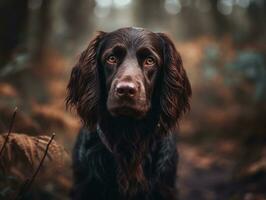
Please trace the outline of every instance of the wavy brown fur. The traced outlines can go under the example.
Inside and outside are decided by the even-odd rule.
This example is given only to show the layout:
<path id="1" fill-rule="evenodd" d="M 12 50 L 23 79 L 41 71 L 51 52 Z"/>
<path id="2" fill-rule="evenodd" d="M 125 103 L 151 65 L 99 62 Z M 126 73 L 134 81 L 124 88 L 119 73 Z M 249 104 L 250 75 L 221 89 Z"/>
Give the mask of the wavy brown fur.
<path id="1" fill-rule="evenodd" d="M 189 99 L 192 93 L 191 86 L 185 71 L 183 67 L 183 63 L 180 55 L 176 49 L 173 43 L 168 36 L 160 32 L 159 35 L 162 39 L 164 43 L 164 60 L 165 66 L 167 66 L 163 72 L 164 76 L 163 80 L 164 84 L 162 90 L 161 100 L 160 100 L 162 112 L 161 111 L 160 123 L 166 131 L 170 129 L 176 128 L 178 121 L 183 113 L 185 113 L 190 107 L 189 103 Z"/>
<path id="2" fill-rule="evenodd" d="M 161 33 L 156 34 L 145 31 L 142 32 L 131 28 L 125 28 L 113 33 L 117 35 L 120 34 L 121 40 L 129 35 L 136 34 L 134 37 L 142 37 L 146 34 L 151 34 L 153 40 L 157 40 L 161 49 L 163 66 L 156 77 L 155 86 L 156 90 L 152 93 L 151 100 L 151 107 L 146 116 L 141 119 L 135 119 L 123 117 L 114 117 L 108 111 L 106 103 L 108 92 L 104 70 L 100 65 L 101 53 L 105 43 L 112 39 L 112 34 L 101 32 L 91 41 L 87 49 L 83 51 L 77 63 L 73 68 L 68 86 L 68 94 L 66 100 L 67 106 L 75 107 L 85 126 L 91 133 L 95 132 L 98 124 L 106 138 L 117 166 L 115 170 L 118 186 L 118 190 L 123 199 L 142 199 L 137 196 L 146 193 L 152 196 L 154 194 L 149 194 L 151 188 L 155 187 L 157 179 L 161 180 L 167 185 L 168 180 L 164 180 L 161 176 L 168 164 L 168 156 L 160 157 L 159 144 L 174 131 L 182 114 L 186 112 L 189 108 L 189 99 L 191 95 L 191 87 L 182 63 L 180 55 L 176 50 L 174 44 L 165 34 Z M 86 152 L 88 145 L 83 148 L 81 144 L 85 142 L 83 138 L 83 141 L 78 141 L 74 151 L 77 149 L 77 156 L 74 152 L 74 176 L 79 173 L 82 164 L 76 157 L 80 157 L 81 147 Z M 151 163 L 155 161 L 165 163 L 160 165 L 159 170 L 163 170 L 158 174 L 159 178 L 147 178 L 151 172 L 145 168 L 145 163 Z M 84 199 L 88 192 L 83 186 L 79 186 L 81 178 L 76 177 L 76 185 L 74 191 L 74 199 Z M 158 191 L 162 191 L 160 195 L 166 197 L 160 199 L 175 199 L 171 187 L 162 186 Z M 172 175 L 165 175 L 172 179 L 175 175 L 175 170 L 173 169 Z M 91 193 L 94 198 L 102 199 L 96 196 Z M 160 158 L 150 157 L 156 155 Z M 100 170 L 91 168 L 87 170 Z M 118 197 L 110 198 L 111 199 L 118 199 Z M 162 149 L 163 153 L 168 151 Z M 172 157 L 174 163 L 175 158 Z M 172 149 L 173 152 L 177 151 Z"/>
<path id="3" fill-rule="evenodd" d="M 95 127 L 97 122 L 98 112 L 98 104 L 100 96 L 99 74 L 96 63 L 97 61 L 96 57 L 97 49 L 99 43 L 105 34 L 104 32 L 99 32 L 96 37 L 92 40 L 86 50 L 82 52 L 79 59 L 77 63 L 72 70 L 70 80 L 67 87 L 68 91 L 66 100 L 67 106 L 73 106 L 77 109 L 78 113 L 85 124 L 91 127 Z"/>

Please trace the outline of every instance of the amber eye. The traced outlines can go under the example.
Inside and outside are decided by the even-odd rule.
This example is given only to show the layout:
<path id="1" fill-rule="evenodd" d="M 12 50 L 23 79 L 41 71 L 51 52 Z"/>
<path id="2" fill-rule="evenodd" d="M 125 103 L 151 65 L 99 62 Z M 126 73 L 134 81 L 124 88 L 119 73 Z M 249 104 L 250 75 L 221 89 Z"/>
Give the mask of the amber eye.
<path id="1" fill-rule="evenodd" d="M 116 64 L 118 60 L 114 55 L 110 55 L 107 59 L 107 62 L 110 64 Z"/>
<path id="2" fill-rule="evenodd" d="M 144 62 L 145 67 L 146 66 L 150 66 L 154 64 L 155 62 L 154 58 L 150 57 L 147 57 Z"/>

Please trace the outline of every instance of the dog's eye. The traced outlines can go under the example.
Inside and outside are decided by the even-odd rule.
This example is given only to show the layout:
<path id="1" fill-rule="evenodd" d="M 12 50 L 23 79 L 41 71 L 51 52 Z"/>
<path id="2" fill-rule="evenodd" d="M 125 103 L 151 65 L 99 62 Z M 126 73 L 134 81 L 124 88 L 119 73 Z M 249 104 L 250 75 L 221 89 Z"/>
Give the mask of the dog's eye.
<path id="1" fill-rule="evenodd" d="M 114 55 L 110 55 L 109 58 L 108 56 L 106 61 L 110 64 L 115 64 L 119 61 L 118 60 Z"/>
<path id="2" fill-rule="evenodd" d="M 154 64 L 155 62 L 154 58 L 150 57 L 147 57 L 144 62 L 144 66 L 150 66 Z"/>

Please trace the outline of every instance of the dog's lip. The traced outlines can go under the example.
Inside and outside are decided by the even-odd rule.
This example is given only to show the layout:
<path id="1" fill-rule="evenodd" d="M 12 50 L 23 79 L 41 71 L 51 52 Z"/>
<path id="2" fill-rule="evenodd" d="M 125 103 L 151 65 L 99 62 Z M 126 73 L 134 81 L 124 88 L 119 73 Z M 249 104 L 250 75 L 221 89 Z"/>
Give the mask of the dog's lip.
<path id="1" fill-rule="evenodd" d="M 142 107 L 127 105 L 115 105 L 117 106 L 110 107 L 109 110 L 112 115 L 117 116 L 127 116 L 132 117 L 139 118 L 143 117 L 146 113 L 146 109 L 143 109 Z"/>

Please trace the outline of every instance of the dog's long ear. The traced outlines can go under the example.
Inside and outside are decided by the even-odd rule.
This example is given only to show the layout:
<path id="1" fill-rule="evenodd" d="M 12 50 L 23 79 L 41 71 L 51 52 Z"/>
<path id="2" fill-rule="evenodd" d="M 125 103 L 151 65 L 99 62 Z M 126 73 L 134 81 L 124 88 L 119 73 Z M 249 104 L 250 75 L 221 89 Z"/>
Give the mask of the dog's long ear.
<path id="1" fill-rule="evenodd" d="M 94 128 L 97 122 L 98 105 L 100 93 L 100 87 L 98 71 L 97 66 L 97 52 L 99 45 L 106 33 L 102 32 L 99 32 L 84 51 L 82 52 L 78 61 L 72 70 L 69 82 L 67 88 L 68 91 L 66 99 L 66 103 L 67 107 L 75 107 L 83 122 L 91 128 Z"/>
<path id="2" fill-rule="evenodd" d="M 160 99 L 161 109 L 160 124 L 163 129 L 167 130 L 175 128 L 178 124 L 178 121 L 182 114 L 186 112 L 190 108 L 189 99 L 192 94 L 191 86 L 187 76 L 186 72 L 183 67 L 183 65 L 180 54 L 177 51 L 173 43 L 170 38 L 166 35 L 162 33 L 158 33 L 159 37 L 162 39 L 163 47 L 164 60 L 163 73 L 162 93 Z"/>

